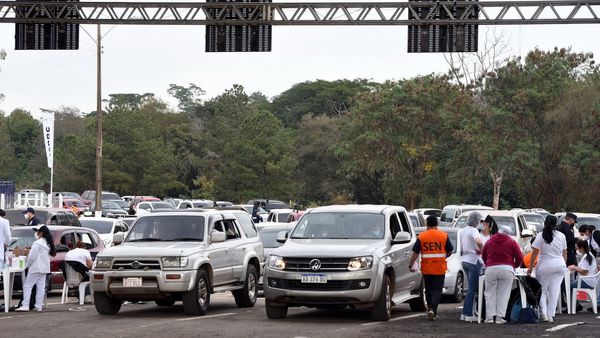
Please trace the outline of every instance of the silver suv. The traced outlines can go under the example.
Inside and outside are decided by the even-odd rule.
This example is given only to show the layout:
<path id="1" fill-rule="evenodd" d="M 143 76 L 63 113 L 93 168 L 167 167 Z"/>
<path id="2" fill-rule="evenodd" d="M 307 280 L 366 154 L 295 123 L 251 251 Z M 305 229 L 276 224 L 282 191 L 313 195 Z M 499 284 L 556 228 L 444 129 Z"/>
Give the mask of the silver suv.
<path id="1" fill-rule="evenodd" d="M 417 236 L 404 208 L 397 206 L 359 205 L 317 207 L 304 214 L 289 236 L 287 232 L 279 232 L 277 241 L 286 243 L 272 252 L 267 259 L 263 283 L 267 316 L 272 319 L 285 318 L 289 306 L 303 306 L 321 308 L 342 308 L 349 305 L 356 308 L 370 308 L 373 320 L 390 320 L 392 305 L 408 301 L 413 312 L 426 310 L 421 273 L 409 272 L 409 259 Z"/>
<path id="2" fill-rule="evenodd" d="M 105 250 L 97 256 L 91 278 L 96 310 L 101 314 L 114 314 L 119 311 L 123 301 L 155 301 L 158 306 L 171 306 L 177 301 L 183 301 L 184 312 L 189 315 L 204 315 L 208 309 L 211 293 L 231 291 L 238 307 L 253 307 L 256 301 L 258 280 L 263 259 L 263 247 L 258 237 L 248 237 L 232 212 L 211 210 L 200 212 L 166 212 L 142 216 L 134 222 L 125 240 L 121 234 L 115 234 L 114 243 L 118 245 Z"/>

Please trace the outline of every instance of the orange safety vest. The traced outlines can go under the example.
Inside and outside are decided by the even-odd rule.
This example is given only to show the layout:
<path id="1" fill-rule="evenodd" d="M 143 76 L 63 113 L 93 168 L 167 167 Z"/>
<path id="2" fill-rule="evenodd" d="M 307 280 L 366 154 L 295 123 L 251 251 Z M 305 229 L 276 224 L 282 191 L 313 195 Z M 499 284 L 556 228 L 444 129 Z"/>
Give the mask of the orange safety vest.
<path id="1" fill-rule="evenodd" d="M 421 273 L 428 275 L 443 275 L 447 272 L 446 253 L 446 243 L 448 239 L 448 234 L 437 229 L 429 229 L 422 233 L 418 236 L 421 246 Z"/>

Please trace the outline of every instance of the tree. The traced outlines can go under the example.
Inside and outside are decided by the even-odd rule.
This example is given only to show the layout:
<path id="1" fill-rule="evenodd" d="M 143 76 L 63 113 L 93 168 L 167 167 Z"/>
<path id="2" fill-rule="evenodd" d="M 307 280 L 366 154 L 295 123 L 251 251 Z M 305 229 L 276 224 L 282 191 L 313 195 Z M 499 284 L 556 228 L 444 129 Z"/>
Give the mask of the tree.
<path id="1" fill-rule="evenodd" d="M 194 84 L 190 83 L 188 87 L 184 87 L 179 85 L 173 84 L 169 85 L 168 93 L 179 101 L 178 106 L 179 110 L 189 116 L 193 116 L 197 113 L 198 109 L 202 104 L 202 100 L 201 97 L 205 95 L 204 90 Z"/>

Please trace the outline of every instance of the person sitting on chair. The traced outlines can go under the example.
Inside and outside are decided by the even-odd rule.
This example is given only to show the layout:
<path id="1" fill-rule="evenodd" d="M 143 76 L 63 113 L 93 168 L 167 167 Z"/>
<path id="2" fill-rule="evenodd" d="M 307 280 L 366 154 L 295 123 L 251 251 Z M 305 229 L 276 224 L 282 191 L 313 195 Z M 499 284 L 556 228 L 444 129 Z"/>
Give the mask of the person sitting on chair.
<path id="1" fill-rule="evenodd" d="M 89 276 L 88 272 L 92 267 L 93 263 L 90 252 L 86 248 L 85 244 L 81 241 L 77 241 L 76 247 L 68 252 L 65 257 L 65 264 L 69 264 L 74 270 L 81 274 L 83 278 L 82 281 L 89 281 Z"/>

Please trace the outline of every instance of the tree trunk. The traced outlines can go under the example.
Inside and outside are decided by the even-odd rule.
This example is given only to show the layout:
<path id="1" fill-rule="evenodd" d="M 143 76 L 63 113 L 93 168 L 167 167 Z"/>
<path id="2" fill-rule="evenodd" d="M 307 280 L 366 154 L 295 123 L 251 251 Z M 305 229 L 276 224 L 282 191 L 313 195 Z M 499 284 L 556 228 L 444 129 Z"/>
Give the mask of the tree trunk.
<path id="1" fill-rule="evenodd" d="M 503 179 L 503 172 L 501 169 L 498 173 L 492 169 L 490 171 L 493 183 L 493 203 L 492 207 L 497 210 L 499 209 L 499 200 L 500 190 Z"/>

